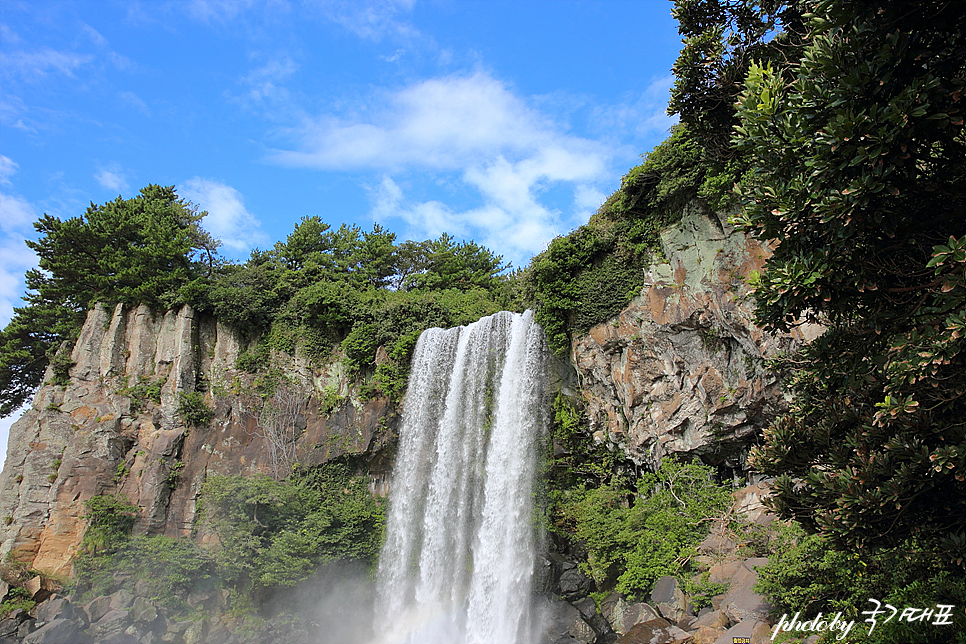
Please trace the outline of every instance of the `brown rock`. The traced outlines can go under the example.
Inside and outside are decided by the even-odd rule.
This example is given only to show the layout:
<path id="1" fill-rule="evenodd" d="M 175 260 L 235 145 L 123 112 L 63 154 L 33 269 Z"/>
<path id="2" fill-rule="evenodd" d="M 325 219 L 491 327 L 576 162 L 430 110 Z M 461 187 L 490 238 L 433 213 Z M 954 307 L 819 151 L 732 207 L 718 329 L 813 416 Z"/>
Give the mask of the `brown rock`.
<path id="1" fill-rule="evenodd" d="M 767 564 L 767 558 L 753 558 L 745 561 L 740 569 L 734 576 L 721 604 L 721 609 L 731 621 L 737 623 L 745 621 L 762 620 L 766 619 L 771 609 L 770 604 L 753 590 L 753 586 L 757 583 L 758 576 L 753 567 Z"/>
<path id="2" fill-rule="evenodd" d="M 658 618 L 637 624 L 626 633 L 616 640 L 616 644 L 690 644 L 693 639 L 691 635 L 661 618 Z"/>
<path id="3" fill-rule="evenodd" d="M 693 644 L 713 644 L 721 635 L 725 629 L 723 628 L 715 628 L 707 626 L 700 626 L 695 630 L 691 632 L 693 639 Z"/>
<path id="4" fill-rule="evenodd" d="M 754 620 L 737 623 L 719 636 L 714 644 L 733 644 L 735 638 L 748 638 L 749 643 L 755 629 L 761 622 Z"/>
<path id="5" fill-rule="evenodd" d="M 731 561 L 729 562 L 723 562 L 712 565 L 709 570 L 708 582 L 718 584 L 728 584 L 744 564 L 740 561 Z"/>
<path id="6" fill-rule="evenodd" d="M 731 623 L 727 616 L 721 610 L 715 610 L 698 617 L 693 626 L 694 628 L 705 627 L 722 630 L 728 628 Z"/>

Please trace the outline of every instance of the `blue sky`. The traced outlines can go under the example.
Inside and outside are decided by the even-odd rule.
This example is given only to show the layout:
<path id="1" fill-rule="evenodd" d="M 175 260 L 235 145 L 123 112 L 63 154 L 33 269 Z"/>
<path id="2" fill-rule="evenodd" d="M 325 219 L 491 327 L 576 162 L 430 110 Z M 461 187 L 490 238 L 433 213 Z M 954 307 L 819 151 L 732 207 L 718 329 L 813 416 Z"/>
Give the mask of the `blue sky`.
<path id="1" fill-rule="evenodd" d="M 643 154 L 665 138 L 673 121 L 664 113 L 671 81 L 670 68 L 681 44 L 668 0 L 172 0 L 112 1 L 2 0 L 0 14 L 0 324 L 6 324 L 23 291 L 22 275 L 36 260 L 23 241 L 33 237 L 32 222 L 45 212 L 63 219 L 82 214 L 89 203 L 133 196 L 146 184 L 176 185 L 179 193 L 209 213 L 202 225 L 223 241 L 222 254 L 236 260 L 285 238 L 302 217 L 318 215 L 331 224 L 384 225 L 403 239 L 427 239 L 445 232 L 488 246 L 519 267 L 553 238 L 583 224 Z M 2 442 L 9 419 L 0 420 Z"/>

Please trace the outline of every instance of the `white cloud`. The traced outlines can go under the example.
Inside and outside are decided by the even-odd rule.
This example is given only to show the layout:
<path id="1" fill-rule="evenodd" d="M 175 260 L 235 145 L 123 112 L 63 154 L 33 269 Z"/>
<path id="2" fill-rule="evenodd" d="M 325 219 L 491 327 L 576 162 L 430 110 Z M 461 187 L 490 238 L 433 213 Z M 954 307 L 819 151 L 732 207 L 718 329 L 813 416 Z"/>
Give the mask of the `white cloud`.
<path id="1" fill-rule="evenodd" d="M 123 102 L 134 107 L 143 114 L 147 116 L 152 115 L 145 101 L 132 91 L 121 91 L 118 95 L 122 102 Z"/>
<path id="2" fill-rule="evenodd" d="M 600 106 L 593 110 L 593 120 L 601 129 L 611 129 L 623 131 L 632 130 L 641 135 L 652 135 L 664 132 L 679 121 L 677 116 L 671 117 L 666 112 L 670 89 L 674 82 L 673 75 L 654 79 L 638 96 L 631 97 L 618 105 Z"/>
<path id="3" fill-rule="evenodd" d="M 209 179 L 195 177 L 185 182 L 179 190 L 179 194 L 208 212 L 201 224 L 223 243 L 224 247 L 238 253 L 245 253 L 257 245 L 266 242 L 267 237 L 260 229 L 260 221 L 245 208 L 242 194 L 234 188 L 226 184 Z"/>
<path id="4" fill-rule="evenodd" d="M 307 122 L 291 133 L 300 141 L 299 151 L 277 151 L 269 158 L 278 164 L 326 169 L 424 167 L 444 169 L 458 169 L 473 165 L 482 165 L 499 155 L 515 158 L 534 158 L 542 156 L 551 166 L 567 158 L 587 158 L 580 166 L 597 165 L 607 154 L 603 146 L 591 141 L 567 135 L 548 118 L 532 109 L 501 82 L 482 72 L 468 76 L 452 76 L 428 80 L 396 92 L 374 97 L 369 101 L 381 103 L 369 119 L 342 119 L 328 114 Z M 366 109 L 360 105 L 357 112 L 366 113 Z M 567 167 L 563 172 L 569 176 L 573 172 Z"/>
<path id="5" fill-rule="evenodd" d="M 37 219 L 36 212 L 31 204 L 19 196 L 4 193 L 0 193 L 0 227 L 4 232 L 8 232 L 29 227 L 31 223 Z"/>
<path id="6" fill-rule="evenodd" d="M 240 98 L 240 102 L 249 107 L 262 109 L 266 115 L 272 118 L 287 118 L 294 107 L 289 90 L 283 85 L 284 81 L 294 74 L 298 69 L 297 63 L 286 53 L 273 55 L 266 63 L 251 70 L 250 73 L 240 79 L 243 84 L 247 86 L 247 92 Z"/>
<path id="7" fill-rule="evenodd" d="M 375 108 L 358 107 L 354 112 L 368 117 L 348 119 L 327 114 L 305 122 L 301 128 L 291 131 L 300 143 L 297 150 L 277 151 L 269 158 L 278 164 L 330 170 L 373 169 L 387 172 L 378 187 L 370 191 L 374 216 L 381 221 L 395 218 L 407 223 L 409 237 L 434 237 L 443 232 L 469 237 L 503 252 L 518 266 L 560 232 L 558 224 L 569 226 L 575 220 L 540 201 L 546 190 L 570 184 L 587 187 L 607 177 L 611 149 L 598 142 L 568 134 L 565 128 L 534 108 L 503 83 L 482 71 L 466 76 L 451 76 L 427 80 L 395 92 L 385 92 L 369 101 Z M 408 201 L 392 176 L 423 168 L 452 174 L 480 195 L 481 205 L 459 211 L 437 201 Z"/>
<path id="8" fill-rule="evenodd" d="M 0 155 L 0 185 L 11 185 L 9 178 L 11 176 L 17 171 L 18 165 L 8 157 L 4 155 Z"/>
<path id="9" fill-rule="evenodd" d="M 192 18 L 205 22 L 214 21 L 227 21 L 252 8 L 256 0 L 190 0 L 187 4 L 187 9 Z"/>
<path id="10" fill-rule="evenodd" d="M 95 180 L 104 188 L 113 192 L 121 193 L 127 190 L 129 186 L 121 170 L 117 164 L 112 164 L 106 168 L 102 168 L 99 172 L 94 175 Z"/>
<path id="11" fill-rule="evenodd" d="M 6 326 L 13 314 L 13 306 L 22 306 L 21 298 L 24 291 L 23 277 L 27 270 L 36 266 L 37 262 L 36 255 L 26 246 L 24 237 L 16 234 L 8 234 L 0 240 L 0 253 L 3 257 L 3 262 L 0 262 L 0 327 Z"/>
<path id="12" fill-rule="evenodd" d="M 409 23 L 399 18 L 400 14 L 411 11 L 416 0 L 307 0 L 319 6 L 324 16 L 359 37 L 377 41 L 387 37 L 399 37 L 410 40 L 420 38 L 421 34 Z"/>
<path id="13" fill-rule="evenodd" d="M 46 78 L 49 73 L 60 73 L 70 77 L 74 76 L 74 71 L 93 59 L 90 55 L 56 51 L 48 47 L 33 51 L 16 51 L 0 55 L 0 69 L 4 69 L 8 75 L 16 74 L 31 80 Z"/>

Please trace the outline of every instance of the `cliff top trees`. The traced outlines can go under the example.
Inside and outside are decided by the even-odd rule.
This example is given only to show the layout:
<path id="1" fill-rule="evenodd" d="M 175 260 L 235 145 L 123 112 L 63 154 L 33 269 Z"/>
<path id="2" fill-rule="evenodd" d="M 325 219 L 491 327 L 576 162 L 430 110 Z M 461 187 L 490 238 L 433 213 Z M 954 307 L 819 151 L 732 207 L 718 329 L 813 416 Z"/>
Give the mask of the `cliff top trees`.
<path id="1" fill-rule="evenodd" d="M 26 273 L 27 306 L 15 309 L 14 318 L 0 334 L 0 416 L 6 416 L 20 407 L 40 383 L 51 353 L 77 332 L 89 307 L 96 302 L 165 305 L 177 300 L 179 289 L 210 271 L 218 243 L 197 225 L 205 213 L 199 213 L 188 203 L 178 198 L 173 187 L 148 185 L 133 199 L 117 199 L 102 206 L 92 204 L 82 216 L 64 220 L 45 215 L 34 225 L 42 237 L 27 244 L 38 254 L 40 270 L 34 269 Z"/>
<path id="2" fill-rule="evenodd" d="M 27 272 L 27 306 L 15 309 L 15 317 L 0 335 L 0 417 L 17 410 L 38 386 L 53 354 L 65 340 L 73 339 L 94 302 L 131 305 L 143 303 L 162 309 L 187 303 L 209 313 L 282 351 L 293 352 L 301 343 L 313 357 L 323 357 L 358 327 L 355 337 L 367 339 L 346 349 L 356 367 L 371 367 L 378 345 L 394 346 L 399 339 L 429 326 L 467 323 L 503 307 L 493 300 L 505 283 L 501 257 L 472 242 L 457 243 L 450 235 L 420 242 L 395 243 L 395 235 L 376 224 L 370 232 L 346 223 L 334 230 L 318 216 L 304 218 L 286 240 L 265 251 L 256 250 L 245 264 L 227 263 L 215 255 L 219 243 L 198 225 L 205 214 L 179 198 L 173 187 L 149 185 L 132 199 L 119 198 L 103 205 L 91 205 L 82 216 L 62 220 L 45 214 L 35 225 L 41 238 L 27 243 L 38 253 L 40 269 Z M 413 343 L 407 339 L 393 357 L 405 363 Z M 382 318 L 396 319 L 396 324 L 383 323 Z M 66 375 L 69 359 L 60 370 Z"/>

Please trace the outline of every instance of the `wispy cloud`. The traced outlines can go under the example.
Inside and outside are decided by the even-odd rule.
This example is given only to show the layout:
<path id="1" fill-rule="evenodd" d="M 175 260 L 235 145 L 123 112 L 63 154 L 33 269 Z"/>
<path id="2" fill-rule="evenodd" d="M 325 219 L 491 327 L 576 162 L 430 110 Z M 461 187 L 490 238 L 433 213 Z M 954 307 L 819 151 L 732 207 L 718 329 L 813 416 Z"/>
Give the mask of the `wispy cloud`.
<path id="1" fill-rule="evenodd" d="M 133 92 L 129 91 L 123 91 L 118 94 L 118 97 L 122 102 L 135 108 L 143 114 L 150 117 L 151 112 L 146 102 Z"/>
<path id="2" fill-rule="evenodd" d="M 0 265 L 0 327 L 5 326 L 13 314 L 13 307 L 19 305 L 19 299 L 23 291 L 23 276 L 26 270 L 36 265 L 36 255 L 24 244 L 25 238 L 23 234 L 37 218 L 37 210 L 27 201 L 18 195 L 0 191 L 0 256 L 4 257 Z M 11 177 L 17 172 L 18 164 L 4 155 L 0 155 L 0 186 L 12 187 Z"/>
<path id="3" fill-rule="evenodd" d="M 74 77 L 74 71 L 88 63 L 94 58 L 90 55 L 71 52 L 58 51 L 47 47 L 31 51 L 16 51 L 5 53 L 0 53 L 0 69 L 6 70 L 5 75 L 16 75 L 29 80 L 42 80 L 52 73 L 59 73 L 70 77 Z"/>
<path id="4" fill-rule="evenodd" d="M 205 22 L 215 21 L 223 22 L 231 20 L 250 9 L 256 4 L 256 0 L 189 0 L 186 4 L 189 15 L 194 19 Z"/>
<path id="5" fill-rule="evenodd" d="M 678 121 L 678 116 L 668 116 L 666 112 L 670 89 L 674 81 L 673 75 L 655 79 L 638 95 L 629 97 L 624 101 L 615 105 L 604 105 L 595 107 L 592 112 L 592 117 L 598 128 L 622 131 L 633 131 L 640 135 L 655 135 L 666 131 Z"/>
<path id="6" fill-rule="evenodd" d="M 0 185 L 11 185 L 10 177 L 17 172 L 18 164 L 8 157 L 4 155 L 0 155 Z"/>
<path id="7" fill-rule="evenodd" d="M 420 38 L 418 30 L 409 22 L 402 17 L 412 10 L 416 0 L 308 0 L 308 3 L 316 5 L 327 19 L 338 24 L 358 37 L 376 41 L 389 37 L 401 37 L 408 40 Z"/>
<path id="8" fill-rule="evenodd" d="M 108 167 L 100 169 L 94 176 L 95 180 L 103 187 L 114 192 L 120 193 L 126 191 L 129 187 L 122 170 L 116 163 L 112 163 Z"/>
<path id="9" fill-rule="evenodd" d="M 346 119 L 327 114 L 307 121 L 289 133 L 299 141 L 298 150 L 276 151 L 269 159 L 281 165 L 325 169 L 422 167 L 426 168 L 455 169 L 484 164 L 500 155 L 519 158 L 545 158 L 549 168 L 555 168 L 562 153 L 572 158 L 585 157 L 593 164 L 607 153 L 597 142 L 568 135 L 548 117 L 532 109 L 501 82 L 481 71 L 468 76 L 450 76 L 427 80 L 395 92 L 386 92 L 369 98 L 367 102 L 377 105 L 367 119 Z M 352 107 L 354 112 L 364 114 L 369 110 L 361 105 Z"/>
<path id="10" fill-rule="evenodd" d="M 224 183 L 210 179 L 196 177 L 184 182 L 178 193 L 209 213 L 202 222 L 204 227 L 223 243 L 225 248 L 240 254 L 246 253 L 254 247 L 267 242 L 267 237 L 261 229 L 260 224 L 256 217 L 245 208 L 242 194 L 234 188 Z"/>

